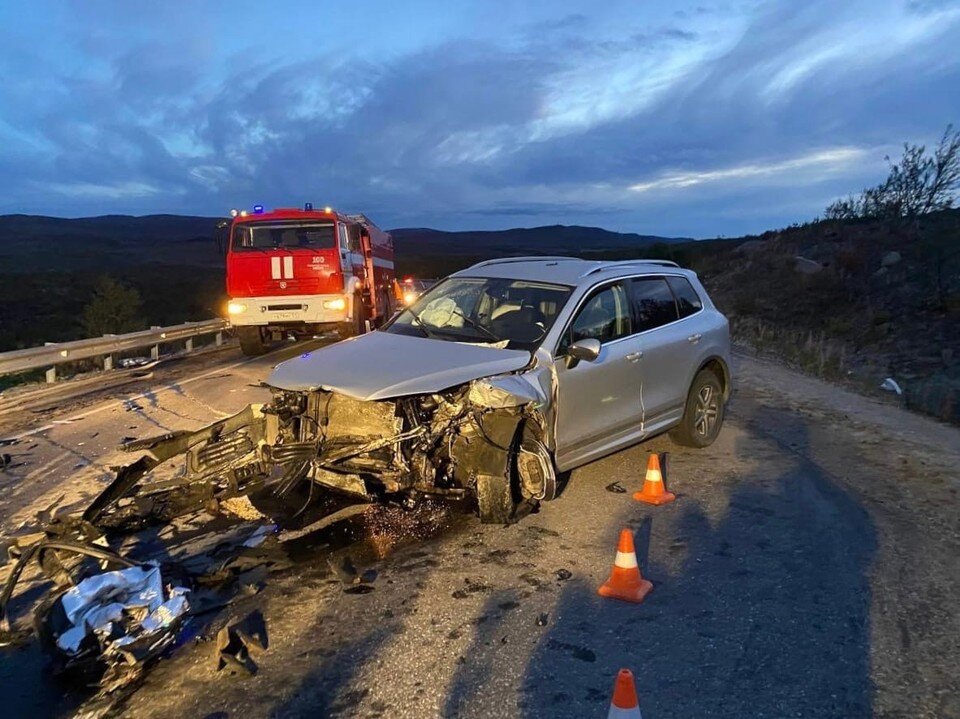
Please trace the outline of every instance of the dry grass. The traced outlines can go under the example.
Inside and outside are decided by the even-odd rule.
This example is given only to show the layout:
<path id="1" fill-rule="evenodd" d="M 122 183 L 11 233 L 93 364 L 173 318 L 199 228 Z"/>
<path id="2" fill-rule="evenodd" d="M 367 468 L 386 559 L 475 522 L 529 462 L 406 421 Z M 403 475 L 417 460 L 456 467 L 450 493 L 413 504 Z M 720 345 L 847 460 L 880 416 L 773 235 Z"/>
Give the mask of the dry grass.
<path id="1" fill-rule="evenodd" d="M 731 329 L 733 340 L 736 344 L 760 355 L 772 356 L 808 374 L 827 379 L 842 379 L 847 377 L 849 352 L 845 344 L 820 332 L 790 329 L 757 318 L 739 317 L 732 320 Z"/>

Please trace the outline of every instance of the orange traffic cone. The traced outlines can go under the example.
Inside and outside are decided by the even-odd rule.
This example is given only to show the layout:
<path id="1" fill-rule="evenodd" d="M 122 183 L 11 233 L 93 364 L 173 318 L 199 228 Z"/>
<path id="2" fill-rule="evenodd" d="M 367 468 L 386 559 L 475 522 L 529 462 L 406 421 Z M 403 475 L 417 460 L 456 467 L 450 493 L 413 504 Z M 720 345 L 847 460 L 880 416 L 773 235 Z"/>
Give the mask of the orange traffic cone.
<path id="1" fill-rule="evenodd" d="M 633 674 L 629 669 L 620 669 L 616 678 L 613 695 L 607 719 L 642 719 Z"/>
<path id="2" fill-rule="evenodd" d="M 642 578 L 637 561 L 632 532 L 628 529 L 623 529 L 620 534 L 615 561 L 609 579 L 597 590 L 601 596 L 614 598 L 630 602 L 641 603 L 653 587 L 651 582 Z"/>
<path id="3" fill-rule="evenodd" d="M 632 495 L 635 500 L 655 505 L 661 505 L 675 500 L 675 495 L 665 490 L 659 457 L 656 453 L 650 453 L 644 483 L 641 490 Z"/>

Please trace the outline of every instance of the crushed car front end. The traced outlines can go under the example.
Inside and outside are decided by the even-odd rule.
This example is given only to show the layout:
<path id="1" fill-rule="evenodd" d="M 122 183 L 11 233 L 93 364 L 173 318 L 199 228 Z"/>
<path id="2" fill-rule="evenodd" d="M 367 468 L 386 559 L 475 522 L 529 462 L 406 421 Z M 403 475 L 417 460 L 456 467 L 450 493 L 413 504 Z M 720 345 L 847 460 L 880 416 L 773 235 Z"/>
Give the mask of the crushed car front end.
<path id="1" fill-rule="evenodd" d="M 249 423 L 230 434 L 214 433 L 187 450 L 187 468 L 203 477 L 228 476 L 227 490 L 240 491 L 244 482 L 252 479 L 282 498 L 302 483 L 365 501 L 391 501 L 410 506 L 424 496 L 452 496 L 476 500 L 478 512 L 486 522 L 507 522 L 517 514 L 517 507 L 530 506 L 555 492 L 555 479 L 549 454 L 543 398 L 534 386 L 516 376 L 475 380 L 444 391 L 380 400 L 366 400 L 329 390 L 292 391 L 275 388 L 272 400 L 250 415 Z"/>

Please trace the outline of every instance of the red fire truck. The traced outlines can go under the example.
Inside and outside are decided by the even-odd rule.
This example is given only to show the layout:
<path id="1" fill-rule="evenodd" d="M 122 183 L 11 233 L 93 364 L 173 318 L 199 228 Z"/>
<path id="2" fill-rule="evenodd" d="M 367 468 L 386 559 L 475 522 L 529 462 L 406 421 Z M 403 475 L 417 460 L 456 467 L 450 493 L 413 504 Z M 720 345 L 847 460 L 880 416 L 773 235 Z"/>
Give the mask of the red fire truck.
<path id="1" fill-rule="evenodd" d="M 336 329 L 342 338 L 362 333 L 369 326 L 376 326 L 391 315 L 397 303 L 394 294 L 393 239 L 363 215 L 345 215 L 326 207 L 317 211 L 308 202 L 303 209 L 283 208 L 267 211 L 259 205 L 248 211 L 231 211 L 232 220 L 221 223 L 218 239 L 226 255 L 226 279 L 229 320 L 236 330 L 243 354 L 260 355 L 287 334 L 308 335 Z"/>

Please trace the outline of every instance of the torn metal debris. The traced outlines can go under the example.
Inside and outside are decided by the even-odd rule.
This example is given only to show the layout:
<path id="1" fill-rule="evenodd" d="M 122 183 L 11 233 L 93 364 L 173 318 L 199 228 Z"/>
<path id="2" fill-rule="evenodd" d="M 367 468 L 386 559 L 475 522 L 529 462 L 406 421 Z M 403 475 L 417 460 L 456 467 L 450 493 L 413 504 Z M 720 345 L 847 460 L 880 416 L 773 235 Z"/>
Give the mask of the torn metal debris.
<path id="1" fill-rule="evenodd" d="M 377 502 L 410 509 L 430 499 L 467 500 L 484 522 L 510 523 L 556 494 L 556 477 L 550 453 L 553 434 L 541 388 L 516 375 L 508 374 L 469 381 L 446 390 L 384 399 L 362 399 L 330 389 L 274 389 L 270 402 L 253 405 L 197 431 L 178 431 L 147 439 L 127 438 L 122 447 L 133 460 L 117 468 L 113 481 L 78 515 L 58 516 L 51 505 L 39 518 L 39 531 L 10 548 L 15 562 L 0 595 L 0 619 L 9 631 L 8 610 L 13 591 L 28 564 L 35 563 L 57 589 L 35 612 L 35 623 L 43 644 L 65 669 L 92 664 L 106 670 L 99 679 L 102 693 L 126 686 L 170 646 L 189 615 L 214 609 L 258 590 L 262 576 L 243 581 L 258 565 L 234 561 L 240 554 L 262 552 L 265 541 L 280 546 L 358 514 Z M 222 519 L 201 555 L 174 555 L 178 522 L 195 520 L 210 523 L 216 516 Z M 218 644 L 218 661 L 255 672 L 247 644 L 228 632 Z M 358 594 L 373 591 L 374 572 L 355 576 L 343 591 Z M 143 553 L 133 560 L 128 550 L 152 542 L 164 564 L 146 565 Z M 246 532 L 227 540 L 225 527 L 245 522 Z"/>
<path id="2" fill-rule="evenodd" d="M 255 675 L 259 668 L 252 657 L 267 651 L 268 641 L 266 627 L 262 613 L 254 610 L 242 620 L 224 627 L 218 632 L 215 642 L 215 660 L 217 672 L 227 668 L 229 673 L 242 672 L 249 676 Z"/>
<path id="3" fill-rule="evenodd" d="M 123 673 L 134 672 L 173 643 L 178 627 L 189 609 L 187 597 L 190 589 L 165 584 L 158 566 L 135 566 L 89 576 L 64 592 L 38 617 L 42 640 L 52 643 L 69 662 L 100 661 L 115 668 L 111 681 L 117 681 Z"/>

